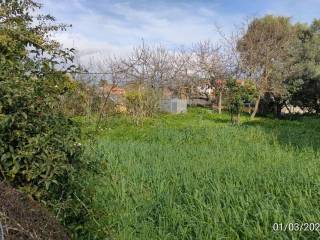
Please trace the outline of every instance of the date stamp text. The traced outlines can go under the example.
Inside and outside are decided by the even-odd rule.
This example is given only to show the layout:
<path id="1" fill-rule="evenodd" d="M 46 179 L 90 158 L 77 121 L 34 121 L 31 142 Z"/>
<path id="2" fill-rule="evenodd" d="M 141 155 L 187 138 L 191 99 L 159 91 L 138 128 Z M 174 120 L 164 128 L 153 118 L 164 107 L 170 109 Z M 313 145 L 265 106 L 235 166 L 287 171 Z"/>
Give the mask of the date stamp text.
<path id="1" fill-rule="evenodd" d="M 277 232 L 284 231 L 315 231 L 320 232 L 320 223 L 274 223 L 272 226 L 273 231 Z"/>

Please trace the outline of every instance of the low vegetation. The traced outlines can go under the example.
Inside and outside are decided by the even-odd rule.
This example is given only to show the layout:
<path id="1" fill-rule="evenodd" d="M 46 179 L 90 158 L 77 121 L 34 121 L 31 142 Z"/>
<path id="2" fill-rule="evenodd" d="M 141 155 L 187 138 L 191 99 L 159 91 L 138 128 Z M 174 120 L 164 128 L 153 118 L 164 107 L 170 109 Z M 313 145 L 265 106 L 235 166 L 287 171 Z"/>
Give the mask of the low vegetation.
<path id="1" fill-rule="evenodd" d="M 92 234 L 82 239 L 94 239 L 93 234 L 99 239 L 275 239 L 315 239 L 319 236 L 318 232 L 276 232 L 272 230 L 273 223 L 306 222 L 315 222 L 320 218 L 318 190 L 319 186 L 320 128 L 319 119 L 303 118 L 295 121 L 277 120 L 266 118 L 259 118 L 254 121 L 249 121 L 249 116 L 242 116 L 243 125 L 237 127 L 230 124 L 228 115 L 219 115 L 205 109 L 192 109 L 186 114 L 170 116 L 164 115 L 147 120 L 142 127 L 133 126 L 128 119 L 123 117 L 110 119 L 94 146 L 89 143 L 86 147 L 85 158 L 100 162 L 104 166 L 100 175 L 90 175 L 82 181 L 95 193 L 90 208 L 89 221 L 82 226 Z M 89 122 L 82 119 L 87 127 Z"/>

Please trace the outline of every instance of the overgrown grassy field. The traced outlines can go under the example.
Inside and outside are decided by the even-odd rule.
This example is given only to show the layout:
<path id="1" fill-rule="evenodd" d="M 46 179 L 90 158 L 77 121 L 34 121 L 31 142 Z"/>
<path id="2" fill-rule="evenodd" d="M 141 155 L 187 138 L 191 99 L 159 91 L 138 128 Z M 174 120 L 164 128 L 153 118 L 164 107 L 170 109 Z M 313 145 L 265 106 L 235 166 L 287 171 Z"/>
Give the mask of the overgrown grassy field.
<path id="1" fill-rule="evenodd" d="M 102 175 L 88 176 L 84 181 L 95 193 L 91 214 L 92 220 L 85 227 L 98 234 L 101 239 L 144 239 L 148 240 L 167 239 L 319 239 L 320 227 L 315 231 L 273 231 L 273 223 L 320 223 L 320 120 L 309 118 L 293 121 L 277 120 L 259 118 L 251 122 L 243 116 L 241 126 L 230 126 L 228 115 L 218 115 L 206 109 L 190 109 L 188 114 L 174 115 L 163 115 L 146 121 L 143 126 L 134 126 L 127 118 L 113 118 L 104 124 L 105 130 L 94 145 L 88 144 L 85 156 L 89 159 L 102 161 L 105 167 Z"/>

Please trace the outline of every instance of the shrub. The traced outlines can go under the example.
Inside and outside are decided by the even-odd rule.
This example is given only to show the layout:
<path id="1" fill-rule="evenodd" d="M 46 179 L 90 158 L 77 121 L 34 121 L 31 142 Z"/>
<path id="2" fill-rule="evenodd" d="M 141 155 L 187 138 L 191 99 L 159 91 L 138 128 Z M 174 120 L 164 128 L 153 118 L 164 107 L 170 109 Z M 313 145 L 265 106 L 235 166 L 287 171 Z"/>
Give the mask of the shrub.
<path id="1" fill-rule="evenodd" d="M 139 86 L 141 87 L 131 89 L 126 92 L 125 99 L 128 114 L 132 116 L 136 123 L 140 123 L 143 118 L 153 116 L 159 112 L 159 104 L 161 95 L 159 90 L 150 88 L 143 87 Z"/>
<path id="2" fill-rule="evenodd" d="M 76 80 L 71 77 L 70 83 L 70 87 L 69 91 L 64 94 L 60 99 L 60 104 L 59 108 L 60 108 L 64 115 L 73 117 L 76 116 L 88 116 L 98 114 L 101 110 L 101 106 L 103 105 L 105 99 L 99 92 L 96 86 L 92 84 L 87 83 L 82 80 Z M 105 109 L 102 109 L 104 111 L 111 110 L 106 105 Z"/>
<path id="3" fill-rule="evenodd" d="M 59 111 L 60 98 L 70 90 L 72 84 L 66 74 L 72 67 L 72 51 L 62 49 L 57 42 L 49 40 L 49 36 L 52 31 L 64 30 L 66 25 L 51 25 L 53 18 L 49 16 L 32 17 L 35 9 L 40 8 L 39 4 L 29 0 L 13 0 L 0 3 L 1 15 L 0 36 L 2 40 L 0 44 L 0 132 L 0 180 L 5 180 L 15 187 L 22 189 L 35 198 L 44 200 L 59 197 L 66 187 L 80 152 L 79 146 L 77 146 L 79 134 L 79 128 Z M 62 69 L 65 65 L 70 67 Z"/>
<path id="4" fill-rule="evenodd" d="M 30 112 L 17 112 L 8 116 L 0 122 L 0 149 L 1 161 L 0 165 L 1 171 L 1 178 L 9 182 L 14 186 L 19 188 L 37 198 L 45 197 L 47 192 L 51 192 L 58 187 L 61 188 L 63 184 L 58 181 L 59 178 L 65 178 L 72 170 L 73 163 L 77 160 L 80 150 L 76 140 L 79 133 L 78 127 L 71 121 L 61 116 L 42 112 L 42 116 L 36 118 L 32 116 L 38 113 Z"/>
<path id="5" fill-rule="evenodd" d="M 255 87 L 253 83 L 250 81 L 246 81 L 242 84 L 238 82 L 234 79 L 229 79 L 227 83 L 227 105 L 230 113 L 231 119 L 232 124 L 239 124 L 240 122 L 240 114 L 242 110 L 243 112 L 244 103 L 246 102 L 250 102 L 257 96 L 257 92 Z"/>

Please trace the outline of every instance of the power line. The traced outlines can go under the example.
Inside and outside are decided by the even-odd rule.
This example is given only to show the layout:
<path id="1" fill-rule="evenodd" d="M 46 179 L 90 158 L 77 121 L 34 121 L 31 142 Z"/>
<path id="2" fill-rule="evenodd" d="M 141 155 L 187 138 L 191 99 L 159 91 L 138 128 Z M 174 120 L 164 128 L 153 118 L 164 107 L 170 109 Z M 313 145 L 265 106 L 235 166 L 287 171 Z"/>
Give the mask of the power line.
<path id="1" fill-rule="evenodd" d="M 74 74 L 81 74 L 86 75 L 84 74 L 89 75 L 103 75 L 114 74 L 110 72 L 69 72 L 67 73 Z"/>

